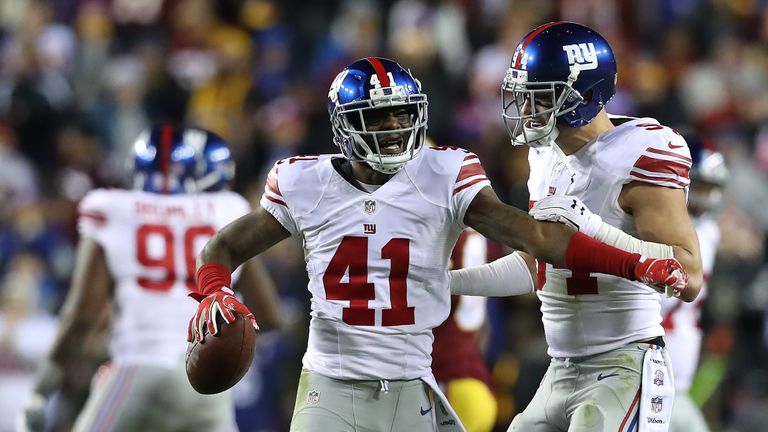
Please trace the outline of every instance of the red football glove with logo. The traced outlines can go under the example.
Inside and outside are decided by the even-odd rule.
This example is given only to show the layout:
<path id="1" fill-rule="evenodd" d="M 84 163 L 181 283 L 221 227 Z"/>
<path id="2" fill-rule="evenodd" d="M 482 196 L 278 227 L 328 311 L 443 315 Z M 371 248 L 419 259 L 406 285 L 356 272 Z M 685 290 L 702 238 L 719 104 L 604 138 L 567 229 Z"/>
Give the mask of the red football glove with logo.
<path id="1" fill-rule="evenodd" d="M 688 277 L 687 273 L 679 262 L 675 259 L 657 259 L 645 257 L 641 257 L 634 270 L 635 279 L 650 286 L 660 293 L 666 293 L 668 297 L 679 297 L 683 290 L 687 287 L 688 281 Z"/>
<path id="2" fill-rule="evenodd" d="M 206 327 L 209 334 L 214 335 L 219 332 L 218 318 L 220 315 L 226 324 L 230 323 L 235 320 L 235 312 L 244 313 L 258 331 L 259 328 L 254 316 L 234 295 L 233 291 L 229 288 L 231 281 L 229 269 L 220 264 L 205 264 L 197 271 L 198 291 L 190 293 L 189 296 L 201 302 L 197 311 L 190 321 L 188 328 L 188 342 L 197 341 L 203 344 L 204 331 Z"/>

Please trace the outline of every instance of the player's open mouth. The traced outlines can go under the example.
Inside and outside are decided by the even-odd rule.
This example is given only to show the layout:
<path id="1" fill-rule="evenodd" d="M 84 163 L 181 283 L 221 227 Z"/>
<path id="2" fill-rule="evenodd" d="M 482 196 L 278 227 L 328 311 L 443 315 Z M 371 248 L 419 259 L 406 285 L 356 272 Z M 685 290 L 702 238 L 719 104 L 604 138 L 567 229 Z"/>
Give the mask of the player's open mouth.
<path id="1" fill-rule="evenodd" d="M 394 154 L 403 152 L 403 147 L 404 141 L 402 138 L 403 137 L 392 140 L 382 141 L 380 144 L 380 149 L 381 153 L 390 154 Z"/>

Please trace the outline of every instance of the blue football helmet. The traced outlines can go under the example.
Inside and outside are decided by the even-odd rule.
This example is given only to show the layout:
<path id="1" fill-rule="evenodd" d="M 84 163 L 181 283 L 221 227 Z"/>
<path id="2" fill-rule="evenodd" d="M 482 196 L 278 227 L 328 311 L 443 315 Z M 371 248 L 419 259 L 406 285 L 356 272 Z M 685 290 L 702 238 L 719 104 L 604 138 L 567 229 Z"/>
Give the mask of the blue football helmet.
<path id="1" fill-rule="evenodd" d="M 692 156 L 692 167 L 690 172 L 691 184 L 688 200 L 689 207 L 696 213 L 712 211 L 716 210 L 722 205 L 723 199 L 722 191 L 729 177 L 729 170 L 722 154 L 709 142 L 697 136 L 685 136 Z"/>
<path id="2" fill-rule="evenodd" d="M 528 145 L 534 147 L 549 145 L 558 137 L 558 127 L 578 128 L 590 123 L 614 95 L 617 75 L 615 58 L 607 41 L 595 31 L 585 26 L 569 22 L 552 22 L 538 27 L 523 37 L 516 49 L 502 85 L 503 119 L 514 145 Z"/>
<path id="3" fill-rule="evenodd" d="M 421 92 L 421 84 L 410 73 L 394 61 L 378 57 L 368 57 L 354 62 L 339 73 L 331 85 L 328 95 L 328 106 L 335 143 L 347 158 L 364 161 L 375 170 L 387 174 L 393 174 L 399 171 L 406 163 L 414 158 L 424 143 L 427 126 L 427 96 Z M 365 116 L 373 110 L 392 107 L 407 107 L 410 115 L 410 126 L 387 130 L 368 131 L 365 125 Z M 398 154 L 386 154 L 381 152 L 380 140 L 384 136 L 398 133 L 407 134 L 404 151 Z"/>
<path id="4" fill-rule="evenodd" d="M 133 189 L 157 193 L 174 194 L 215 191 L 228 188 L 234 176 L 234 163 L 227 143 L 217 135 L 204 129 L 191 127 L 181 128 L 166 124 L 144 131 L 136 140 L 133 150 Z"/>

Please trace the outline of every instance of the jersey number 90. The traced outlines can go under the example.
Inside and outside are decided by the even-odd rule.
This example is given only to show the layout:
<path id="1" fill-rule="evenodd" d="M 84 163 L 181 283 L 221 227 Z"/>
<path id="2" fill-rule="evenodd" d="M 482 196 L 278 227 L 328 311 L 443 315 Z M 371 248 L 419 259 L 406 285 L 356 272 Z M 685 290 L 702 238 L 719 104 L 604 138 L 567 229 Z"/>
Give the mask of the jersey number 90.
<path id="1" fill-rule="evenodd" d="M 194 245 L 202 238 L 206 241 L 216 233 L 215 227 L 205 225 L 189 227 L 184 233 L 182 239 L 175 239 L 172 231 L 167 225 L 153 224 L 143 224 L 136 230 L 136 248 L 138 262 L 147 269 L 161 269 L 165 271 L 165 277 L 160 278 L 138 277 L 137 281 L 138 285 L 147 290 L 165 292 L 170 290 L 177 281 L 177 267 L 183 267 L 184 280 L 189 290 L 195 290 L 194 280 L 196 269 L 196 258 L 197 252 Z M 180 266 L 176 265 L 174 252 L 176 247 L 182 247 L 184 252 L 184 261 Z M 163 246 L 161 255 L 156 253 L 157 248 L 150 249 L 151 238 L 159 239 Z M 178 240 L 183 242 L 177 245 Z"/>

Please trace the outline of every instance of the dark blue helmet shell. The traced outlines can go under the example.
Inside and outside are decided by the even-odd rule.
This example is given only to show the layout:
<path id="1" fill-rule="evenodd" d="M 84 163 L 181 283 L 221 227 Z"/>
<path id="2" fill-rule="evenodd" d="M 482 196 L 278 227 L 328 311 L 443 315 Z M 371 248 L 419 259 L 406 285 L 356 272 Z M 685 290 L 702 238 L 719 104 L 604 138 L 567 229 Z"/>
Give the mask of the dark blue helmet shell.
<path id="1" fill-rule="evenodd" d="M 514 53 L 502 87 L 503 117 L 514 143 L 533 145 L 539 141 L 549 143 L 557 136 L 556 126 L 575 128 L 589 124 L 615 94 L 617 74 L 615 57 L 607 41 L 595 31 L 583 25 L 569 22 L 552 22 L 538 27 L 527 34 L 519 43 Z"/>
<path id="2" fill-rule="evenodd" d="M 222 190 L 228 188 L 234 177 L 234 164 L 229 147 L 221 137 L 205 129 L 190 127 L 175 127 L 167 123 L 153 128 L 141 134 L 134 144 L 133 153 L 133 188 L 150 192 L 172 194 Z"/>

